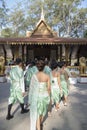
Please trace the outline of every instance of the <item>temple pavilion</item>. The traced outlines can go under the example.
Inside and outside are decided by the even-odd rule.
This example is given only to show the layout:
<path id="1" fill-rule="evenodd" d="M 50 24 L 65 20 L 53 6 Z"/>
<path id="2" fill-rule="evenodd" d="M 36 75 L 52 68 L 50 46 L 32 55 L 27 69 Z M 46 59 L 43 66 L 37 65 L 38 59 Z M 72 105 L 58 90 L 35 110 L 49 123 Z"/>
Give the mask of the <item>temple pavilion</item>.
<path id="1" fill-rule="evenodd" d="M 4 50 L 3 51 L 3 55 L 5 59 L 5 61 L 7 60 L 7 56 L 9 52 L 12 54 L 12 58 L 15 59 L 17 57 L 21 57 L 23 61 L 27 62 L 30 59 L 38 58 L 40 56 L 48 58 L 50 61 L 53 58 L 58 60 L 61 61 L 63 60 L 68 61 L 71 63 L 72 57 L 72 55 L 76 48 L 76 54 L 77 62 L 79 62 L 79 58 L 81 55 L 82 54 L 83 56 L 87 56 L 87 51 L 86 53 L 87 47 L 87 38 L 77 38 L 63 37 L 59 37 L 57 33 L 58 32 L 53 31 L 46 22 L 44 18 L 43 14 L 42 14 L 40 19 L 35 28 L 32 32 L 28 31 L 27 32 L 25 37 L 11 38 L 0 38 L 0 49 Z M 83 48 L 83 53 L 81 53 L 81 51 Z M 73 49 L 74 46 L 74 51 Z M 85 47 L 85 51 L 84 49 Z"/>

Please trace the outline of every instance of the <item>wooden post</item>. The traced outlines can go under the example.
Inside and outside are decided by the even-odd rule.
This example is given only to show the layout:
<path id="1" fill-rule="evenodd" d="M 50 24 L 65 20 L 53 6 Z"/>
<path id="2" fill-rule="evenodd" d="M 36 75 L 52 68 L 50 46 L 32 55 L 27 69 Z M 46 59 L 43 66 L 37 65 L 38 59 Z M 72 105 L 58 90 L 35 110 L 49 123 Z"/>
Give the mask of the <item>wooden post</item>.
<path id="1" fill-rule="evenodd" d="M 65 45 L 65 60 L 68 61 L 69 61 L 69 45 Z"/>
<path id="2" fill-rule="evenodd" d="M 60 61 L 62 61 L 62 45 L 60 45 Z"/>
<path id="3" fill-rule="evenodd" d="M 24 63 L 24 45 L 22 45 L 22 60 Z"/>
<path id="4" fill-rule="evenodd" d="M 56 44 L 56 58 L 58 62 L 58 46 Z"/>
<path id="5" fill-rule="evenodd" d="M 14 51 L 14 59 L 18 58 L 19 56 L 19 45 L 15 45 L 13 49 Z"/>
<path id="6" fill-rule="evenodd" d="M 29 45 L 26 45 L 26 65 L 28 61 L 29 56 L 28 58 L 28 51 Z"/>
<path id="7" fill-rule="evenodd" d="M 6 65 L 7 59 L 7 53 L 3 44 L 2 46 L 4 53 L 5 63 Z"/>
<path id="8" fill-rule="evenodd" d="M 12 44 L 10 48 L 11 49 L 12 57 L 13 61 L 14 59 L 14 46 Z"/>
<path id="9" fill-rule="evenodd" d="M 82 46 L 80 44 L 77 54 L 77 63 L 79 66 L 79 54 Z"/>

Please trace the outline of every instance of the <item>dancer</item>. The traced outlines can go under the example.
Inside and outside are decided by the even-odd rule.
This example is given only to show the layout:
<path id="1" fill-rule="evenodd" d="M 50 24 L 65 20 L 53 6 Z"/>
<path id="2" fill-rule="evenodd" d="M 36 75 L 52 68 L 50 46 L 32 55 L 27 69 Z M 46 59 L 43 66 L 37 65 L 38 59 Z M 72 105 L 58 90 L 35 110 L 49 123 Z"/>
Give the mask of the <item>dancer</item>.
<path id="1" fill-rule="evenodd" d="M 63 93 L 63 95 L 64 101 L 63 99 L 64 106 L 67 106 L 68 96 L 68 78 L 69 78 L 68 74 L 65 69 L 65 63 L 63 62 L 60 63 L 60 69 L 61 67 L 60 71 L 60 75 L 61 85 Z"/>
<path id="2" fill-rule="evenodd" d="M 46 58 L 45 62 L 44 73 L 48 74 L 50 76 L 51 71 L 52 71 L 50 67 L 49 66 L 49 62 Z M 50 101 L 48 108 L 48 116 L 51 116 L 52 102 L 51 100 Z M 51 95 L 50 94 L 50 100 L 51 99 Z"/>
<path id="3" fill-rule="evenodd" d="M 51 94 L 52 104 L 55 104 L 55 110 L 56 112 L 59 108 L 60 94 L 62 90 L 60 83 L 60 73 L 58 71 L 58 65 L 56 61 L 53 61 L 51 65 L 52 72 L 51 73 Z"/>
<path id="4" fill-rule="evenodd" d="M 49 63 L 47 59 L 45 62 L 44 73 L 48 74 L 49 75 L 50 75 L 51 69 L 49 66 Z"/>
<path id="5" fill-rule="evenodd" d="M 30 64 L 30 65 L 26 73 L 25 78 L 26 89 L 29 89 L 31 79 L 33 75 L 34 74 L 38 72 L 38 69 L 37 69 L 35 61 L 32 61 Z"/>
<path id="6" fill-rule="evenodd" d="M 11 81 L 10 90 L 10 95 L 9 100 L 8 111 L 6 119 L 9 120 L 13 118 L 13 115 L 11 115 L 11 109 L 13 104 L 18 100 L 20 102 L 21 110 L 22 115 L 23 113 L 27 113 L 29 110 L 24 108 L 24 98 L 25 92 L 24 87 L 25 89 L 24 84 L 24 76 L 22 66 L 22 60 L 19 58 L 17 58 L 16 61 L 16 66 L 11 69 L 10 72 L 10 83 Z"/>
<path id="7" fill-rule="evenodd" d="M 36 130 L 37 127 L 37 130 L 41 130 L 41 125 L 43 121 L 43 119 L 47 112 L 49 101 L 50 103 L 50 79 L 48 75 L 43 72 L 44 67 L 45 65 L 43 61 L 41 60 L 40 59 L 37 63 L 37 67 L 39 71 L 40 72 L 38 72 L 32 76 L 32 77 L 30 85 L 29 97 L 30 109 L 30 130 Z"/>
<path id="8" fill-rule="evenodd" d="M 70 86 L 72 85 L 70 82 L 70 77 L 72 76 L 70 72 L 70 71 L 67 66 L 68 66 L 68 63 L 66 61 L 64 64 L 64 69 L 67 73 L 68 77 L 68 82 L 67 80 L 68 86 L 68 90 L 70 90 Z"/>

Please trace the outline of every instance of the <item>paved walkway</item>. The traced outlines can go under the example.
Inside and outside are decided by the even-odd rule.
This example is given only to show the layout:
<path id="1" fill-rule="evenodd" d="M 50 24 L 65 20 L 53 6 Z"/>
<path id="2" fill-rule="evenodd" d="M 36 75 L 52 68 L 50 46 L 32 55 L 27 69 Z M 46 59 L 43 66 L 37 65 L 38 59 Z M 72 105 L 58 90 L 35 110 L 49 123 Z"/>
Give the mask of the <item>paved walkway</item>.
<path id="1" fill-rule="evenodd" d="M 44 124 L 43 130 L 87 130 L 87 84 L 77 84 L 74 86 L 72 86 L 70 91 L 69 98 L 69 103 L 67 107 L 63 106 L 63 105 L 61 102 L 59 111 L 55 112 L 53 108 L 52 111 L 52 116 L 45 119 Z M 4 118 L 6 118 L 7 110 L 8 101 L 9 93 L 9 84 L 7 83 L 0 83 L 0 130 L 29 130 L 29 113 L 24 114 L 20 114 L 20 108 L 18 103 L 14 105 L 12 109 L 12 113 L 14 113 L 14 118 L 11 120 L 8 121 Z"/>

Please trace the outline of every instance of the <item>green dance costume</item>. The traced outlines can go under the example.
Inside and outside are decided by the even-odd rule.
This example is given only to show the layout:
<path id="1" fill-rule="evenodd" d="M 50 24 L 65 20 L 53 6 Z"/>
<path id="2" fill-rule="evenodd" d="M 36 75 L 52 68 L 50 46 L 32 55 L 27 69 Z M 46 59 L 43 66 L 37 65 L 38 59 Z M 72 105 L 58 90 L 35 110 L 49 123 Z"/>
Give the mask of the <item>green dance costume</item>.
<path id="1" fill-rule="evenodd" d="M 49 76 L 51 72 L 51 68 L 50 67 L 46 65 L 44 69 L 44 73 L 48 74 Z"/>
<path id="2" fill-rule="evenodd" d="M 51 98 L 53 103 L 58 103 L 60 99 L 60 89 L 58 84 L 58 80 L 57 77 L 51 77 Z"/>
<path id="3" fill-rule="evenodd" d="M 26 85 L 29 89 L 31 79 L 33 74 L 37 73 L 38 71 L 37 67 L 35 66 L 31 67 L 30 66 L 27 72 L 26 71 L 25 83 L 26 81 Z"/>
<path id="4" fill-rule="evenodd" d="M 35 74 L 32 76 L 32 77 L 30 85 L 29 97 L 30 109 L 30 130 L 36 130 L 36 121 L 38 117 L 42 115 L 43 116 L 45 116 L 47 112 L 48 105 L 50 101 L 50 99 L 47 89 L 47 83 L 45 82 L 39 82 Z"/>
<path id="5" fill-rule="evenodd" d="M 24 81 L 24 74 L 22 68 L 18 67 L 20 66 L 16 66 L 12 68 L 10 72 L 10 79 L 11 83 L 10 87 L 10 91 L 9 104 L 12 104 L 18 100 L 20 103 L 24 103 L 24 99 L 22 95 L 23 92 L 25 92 Z"/>
<path id="6" fill-rule="evenodd" d="M 42 116 L 40 115 L 45 116 L 46 115 L 49 102 L 50 102 L 50 100 L 47 89 L 47 83 L 45 82 L 40 82 L 39 85 L 39 92 L 37 106 L 38 104 L 37 109 L 38 116 Z"/>
<path id="7" fill-rule="evenodd" d="M 65 96 L 69 95 L 68 94 L 68 84 L 65 78 L 65 75 L 64 74 L 60 74 L 61 85 L 64 97 Z"/>

